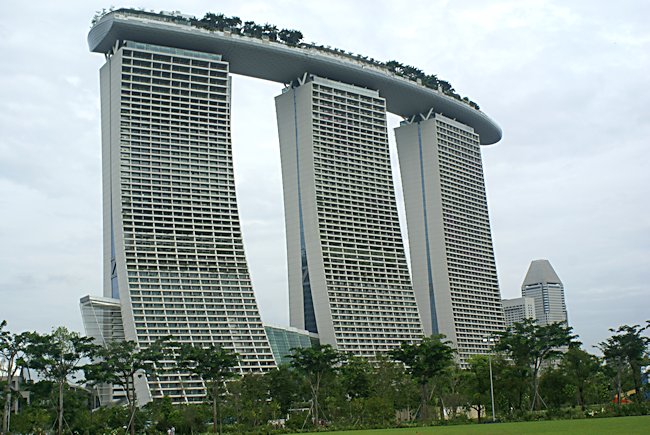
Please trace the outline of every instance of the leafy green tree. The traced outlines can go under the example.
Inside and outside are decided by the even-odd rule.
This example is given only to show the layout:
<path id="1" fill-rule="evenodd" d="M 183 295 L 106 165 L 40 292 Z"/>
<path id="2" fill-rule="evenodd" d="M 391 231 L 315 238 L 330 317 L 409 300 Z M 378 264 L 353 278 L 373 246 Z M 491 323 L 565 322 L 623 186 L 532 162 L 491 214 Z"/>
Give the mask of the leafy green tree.
<path id="1" fill-rule="evenodd" d="M 3 392 L 2 397 L 4 404 L 3 408 L 2 433 L 8 433 L 10 429 L 10 413 L 13 400 L 11 395 L 18 392 L 13 389 L 11 380 L 14 378 L 20 369 L 18 362 L 23 355 L 27 342 L 28 334 L 24 333 L 14 334 L 5 329 L 7 323 L 4 319 L 0 324 L 0 359 L 5 364 L 4 368 L 0 368 L 0 376 L 3 371 L 6 376 L 6 381 L 1 383 Z"/>
<path id="2" fill-rule="evenodd" d="M 123 433 L 123 424 L 128 418 L 129 412 L 128 408 L 120 406 L 111 406 L 109 407 L 101 407 L 92 411 L 90 414 L 90 420 L 89 429 L 85 432 L 79 432 L 82 433 L 94 434 L 111 433 Z"/>
<path id="3" fill-rule="evenodd" d="M 239 27 L 242 23 L 241 19 L 236 16 L 232 16 L 234 17 L 225 17 L 225 19 L 224 19 L 226 27 L 230 28 L 233 32 L 238 33 L 239 31 Z"/>
<path id="4" fill-rule="evenodd" d="M 636 400 L 643 400 L 643 395 L 641 377 L 641 367 L 648 363 L 648 346 L 650 343 L 650 338 L 641 334 L 650 328 L 650 320 L 644 328 L 639 325 L 624 325 L 615 330 L 609 329 L 614 334 L 599 344 L 600 349 L 602 350 L 607 363 L 616 367 L 619 404 L 622 392 L 622 378 L 623 366 L 626 364 L 630 371 L 633 385 L 636 392 L 635 396 Z"/>
<path id="5" fill-rule="evenodd" d="M 309 348 L 296 348 L 292 349 L 291 360 L 291 366 L 304 375 L 307 379 L 309 384 L 311 396 L 311 414 L 314 424 L 319 424 L 320 420 L 320 392 L 324 376 L 335 372 L 338 364 L 344 360 L 344 355 L 339 352 L 329 345 L 323 345 Z"/>
<path id="6" fill-rule="evenodd" d="M 271 402 L 269 392 L 268 377 L 258 373 L 248 373 L 236 380 L 230 381 L 228 387 L 229 393 L 226 405 L 229 412 L 240 425 L 248 430 L 257 427 L 271 419 L 273 412 L 273 407 L 278 405 Z"/>
<path id="7" fill-rule="evenodd" d="M 367 359 L 355 356 L 349 356 L 345 364 L 340 367 L 339 376 L 346 395 L 350 398 L 367 398 L 370 394 L 371 378 L 373 375 L 373 368 Z"/>
<path id="8" fill-rule="evenodd" d="M 572 384 L 568 382 L 566 374 L 563 370 L 553 367 L 549 367 L 542 372 L 540 376 L 539 386 L 540 396 L 543 398 L 545 406 L 554 410 L 558 410 L 563 406 L 569 404 L 575 393 L 575 388 Z"/>
<path id="9" fill-rule="evenodd" d="M 166 433 L 169 428 L 174 427 L 177 433 L 203 433 L 205 430 L 205 421 L 210 420 L 210 410 L 203 404 L 173 404 L 170 397 L 156 398 L 144 406 L 143 410 L 147 418 L 154 426 L 159 433 Z"/>
<path id="10" fill-rule="evenodd" d="M 217 432 L 222 433 L 222 424 L 220 412 L 221 398 L 225 385 L 225 381 L 236 376 L 233 370 L 238 364 L 238 354 L 232 351 L 215 344 L 205 345 L 201 347 L 188 344 L 182 344 L 179 350 L 178 362 L 180 366 L 186 369 L 192 374 L 200 377 L 204 382 L 206 386 L 206 394 L 212 403 L 213 432 Z"/>
<path id="11" fill-rule="evenodd" d="M 99 348 L 96 353 L 96 362 L 85 367 L 86 379 L 92 383 L 97 383 L 121 386 L 125 391 L 129 407 L 129 416 L 127 427 L 132 435 L 136 433 L 136 425 L 135 418 L 138 407 L 135 386 L 136 379 L 145 376 L 152 376 L 155 372 L 155 362 L 166 359 L 164 349 L 166 339 L 162 339 L 152 343 L 146 348 L 140 348 L 135 341 L 112 341 Z"/>
<path id="12" fill-rule="evenodd" d="M 406 371 L 404 365 L 384 357 L 379 357 L 375 365 L 374 374 L 371 379 L 371 397 L 379 397 L 385 399 L 395 411 L 406 411 L 410 416 L 410 410 L 417 407 L 419 400 L 419 395 L 418 386 Z"/>
<path id="13" fill-rule="evenodd" d="M 61 435 L 63 431 L 64 418 L 64 388 L 67 384 L 69 379 L 74 379 L 77 373 L 85 367 L 84 360 L 92 358 L 97 350 L 97 346 L 92 343 L 92 339 L 88 337 L 82 337 L 78 333 L 69 331 L 64 327 L 60 327 L 49 334 L 41 334 L 34 332 L 28 333 L 27 340 L 27 345 L 20 363 L 25 366 L 36 371 L 44 379 L 54 382 L 57 387 L 57 434 Z"/>
<path id="14" fill-rule="evenodd" d="M 554 323 L 547 325 L 538 325 L 534 319 L 524 319 L 524 321 L 515 324 L 499 335 L 495 350 L 505 352 L 515 363 L 518 367 L 523 368 L 528 372 L 531 388 L 531 410 L 535 409 L 539 395 L 539 374 L 544 362 L 557 358 L 562 355 L 561 348 L 569 346 L 575 337 L 572 333 L 572 328 L 563 323 Z"/>
<path id="15" fill-rule="evenodd" d="M 518 412 L 528 410 L 530 390 L 531 390 L 529 379 L 529 368 L 515 364 L 512 360 L 501 354 L 496 354 L 492 358 L 495 397 L 495 408 L 503 414 L 511 415 L 516 411 Z"/>
<path id="16" fill-rule="evenodd" d="M 263 35 L 264 35 L 268 36 L 271 41 L 277 41 L 278 35 L 278 30 L 277 26 L 266 23 L 266 24 L 263 25 Z"/>
<path id="17" fill-rule="evenodd" d="M 12 430 L 16 433 L 45 433 L 52 428 L 52 420 L 50 410 L 37 405 L 30 405 L 21 410 L 21 412 L 12 418 Z"/>
<path id="18" fill-rule="evenodd" d="M 293 46 L 298 45 L 303 38 L 302 32 L 296 30 L 282 29 L 278 34 L 278 38 L 282 41 L 289 45 Z"/>
<path id="19" fill-rule="evenodd" d="M 209 30 L 223 30 L 225 25 L 225 16 L 222 14 L 206 13 L 205 15 L 199 22 L 201 26 Z"/>
<path id="20" fill-rule="evenodd" d="M 579 344 L 571 345 L 569 350 L 565 353 L 560 363 L 560 367 L 565 376 L 566 382 L 574 386 L 576 391 L 576 396 L 577 402 L 583 411 L 585 410 L 586 398 L 586 391 L 590 383 L 600 371 L 600 362 L 597 357 L 581 349 Z"/>
<path id="21" fill-rule="evenodd" d="M 430 419 L 429 403 L 432 392 L 429 388 L 434 378 L 444 372 L 447 368 L 453 364 L 454 351 L 449 342 L 444 340 L 444 335 L 434 335 L 432 336 L 423 338 L 420 342 L 414 343 L 403 342 L 400 347 L 391 352 L 392 357 L 405 364 L 407 370 L 420 387 L 420 419 L 425 421 Z"/>
<path id="22" fill-rule="evenodd" d="M 490 391 L 490 373 L 488 356 L 484 355 L 474 355 L 468 359 L 468 369 L 466 370 L 463 384 L 464 392 L 468 402 L 468 406 L 476 410 L 478 417 L 478 422 L 481 423 L 481 416 L 489 405 L 491 400 Z"/>
<path id="23" fill-rule="evenodd" d="M 453 420 L 458 417 L 458 410 L 467 405 L 467 397 L 465 396 L 464 383 L 466 375 L 465 371 L 460 369 L 457 365 L 451 364 L 442 372 L 433 378 L 432 386 L 432 390 L 436 397 L 440 411 L 440 415 Z"/>
<path id="24" fill-rule="evenodd" d="M 268 379 L 268 386 L 270 395 L 273 401 L 277 403 L 281 414 L 286 417 L 293 403 L 301 398 L 305 383 L 305 379 L 294 370 L 291 369 L 289 365 L 283 364 L 265 374 Z"/>
<path id="25" fill-rule="evenodd" d="M 25 387 L 30 395 L 30 403 L 24 405 L 19 414 L 12 416 L 11 425 L 13 431 L 19 433 L 40 433 L 51 429 L 55 423 L 56 407 L 56 385 L 52 382 L 48 380 L 44 380 L 37 382 L 29 382 Z"/>
<path id="26" fill-rule="evenodd" d="M 262 37 L 264 28 L 253 21 L 246 21 L 243 26 L 242 28 L 242 32 L 247 35 L 253 37 L 260 38 Z"/>

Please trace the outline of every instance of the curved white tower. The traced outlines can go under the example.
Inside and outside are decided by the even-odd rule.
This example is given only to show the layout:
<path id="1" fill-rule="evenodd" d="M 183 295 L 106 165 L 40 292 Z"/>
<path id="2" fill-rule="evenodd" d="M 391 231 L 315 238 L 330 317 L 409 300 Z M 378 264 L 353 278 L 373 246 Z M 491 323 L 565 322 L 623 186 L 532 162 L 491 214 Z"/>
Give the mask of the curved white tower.
<path id="1" fill-rule="evenodd" d="M 486 338 L 504 329 L 504 316 L 499 289 L 486 197 L 479 137 L 471 127 L 432 111 L 404 123 L 395 130 L 405 203 L 414 289 L 417 296 L 425 334 L 445 334 L 456 347 L 462 365 L 470 355 L 488 352 L 490 343 Z"/>
<path id="2" fill-rule="evenodd" d="M 239 353 L 240 372 L 263 371 L 274 366 L 274 361 L 256 304 L 244 252 L 235 194 L 230 133 L 230 89 L 229 66 L 219 55 L 128 41 L 124 41 L 107 55 L 106 63 L 101 69 L 104 217 L 104 296 L 120 300 L 125 338 L 145 347 L 157 338 L 172 336 L 175 341 L 197 345 L 215 343 Z M 139 379 L 137 389 L 139 401 L 144 404 L 151 397 L 171 396 L 174 401 L 202 400 L 203 383 L 173 369 L 176 363 L 160 361 L 159 374 L 147 382 Z"/>
<path id="3" fill-rule="evenodd" d="M 386 126 L 385 100 L 376 91 L 305 74 L 304 78 L 286 89 L 276 100 L 282 163 L 289 271 L 290 313 L 292 326 L 318 333 L 320 341 L 356 355 L 372 357 L 397 347 L 404 341 L 413 341 L 422 337 L 422 330 L 405 256 L 400 230 L 390 164 Z"/>

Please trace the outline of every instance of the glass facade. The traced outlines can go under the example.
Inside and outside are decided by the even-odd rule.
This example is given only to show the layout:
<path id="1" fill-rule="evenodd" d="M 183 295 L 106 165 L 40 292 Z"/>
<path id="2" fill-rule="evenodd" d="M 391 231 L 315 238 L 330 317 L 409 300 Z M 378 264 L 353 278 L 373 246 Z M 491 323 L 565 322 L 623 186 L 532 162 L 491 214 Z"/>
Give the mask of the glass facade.
<path id="1" fill-rule="evenodd" d="M 319 342 L 317 335 L 309 332 L 289 327 L 283 327 L 264 325 L 267 335 L 277 365 L 288 364 L 292 361 L 289 356 L 293 348 L 306 348 L 318 346 Z"/>

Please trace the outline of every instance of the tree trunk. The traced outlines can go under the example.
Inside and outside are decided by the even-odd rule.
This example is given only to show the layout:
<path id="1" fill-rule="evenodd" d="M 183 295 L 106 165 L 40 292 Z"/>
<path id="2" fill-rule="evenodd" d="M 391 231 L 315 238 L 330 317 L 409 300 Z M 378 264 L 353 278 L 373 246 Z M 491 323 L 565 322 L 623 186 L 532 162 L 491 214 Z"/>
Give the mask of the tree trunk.
<path id="1" fill-rule="evenodd" d="M 533 391 L 533 396 L 530 411 L 532 412 L 536 408 L 538 393 L 539 382 L 538 377 L 538 369 L 533 370 L 533 383 L 532 387 Z"/>
<path id="2" fill-rule="evenodd" d="M 4 396 L 6 399 L 4 406 L 3 413 L 2 434 L 9 433 L 9 418 L 11 410 L 11 380 L 8 376 L 7 384 L 3 388 L 4 392 Z"/>
<path id="3" fill-rule="evenodd" d="M 313 412 L 314 424 L 318 426 L 320 424 L 319 415 L 319 409 L 318 411 L 319 406 L 318 399 L 320 383 L 321 375 L 317 373 L 315 385 L 312 389 L 312 402 Z"/>
<path id="4" fill-rule="evenodd" d="M 621 371 L 620 362 L 617 367 L 617 390 L 618 398 L 617 403 L 619 412 L 620 414 L 622 396 L 621 375 Z"/>
<path id="5" fill-rule="evenodd" d="M 135 435 L 135 420 L 136 400 L 135 393 L 134 376 L 132 373 L 127 380 L 127 399 L 129 403 L 129 432 L 131 435 Z"/>
<path id="6" fill-rule="evenodd" d="M 219 427 L 219 435 L 221 435 L 223 431 L 222 425 L 221 406 L 220 401 L 217 401 L 217 416 Z"/>
<path id="7" fill-rule="evenodd" d="M 212 432 L 222 434 L 223 429 L 222 425 L 221 410 L 219 383 L 218 381 L 212 381 L 209 388 L 211 392 L 212 398 L 212 417 L 213 419 Z"/>
<path id="8" fill-rule="evenodd" d="M 420 419 L 423 421 L 427 421 L 429 418 L 428 405 L 427 400 L 428 402 L 428 394 L 426 386 L 426 383 L 421 384 L 420 413 Z"/>
<path id="9" fill-rule="evenodd" d="M 218 415 L 217 409 L 217 405 L 216 388 L 213 387 L 212 396 L 213 394 L 212 407 L 213 427 L 213 433 L 217 433 L 217 413 Z"/>
<path id="10" fill-rule="evenodd" d="M 642 386 L 641 381 L 641 367 L 636 365 L 637 364 L 630 363 L 631 372 L 635 389 L 634 400 L 636 402 L 643 401 L 643 397 L 641 393 Z"/>
<path id="11" fill-rule="evenodd" d="M 12 389 L 11 387 L 12 381 L 17 371 L 17 369 L 14 364 L 16 354 L 11 354 L 6 362 L 7 383 L 4 387 L 4 394 L 5 402 L 3 411 L 2 434 L 9 434 L 10 424 L 10 418 L 12 403 Z"/>
<path id="12" fill-rule="evenodd" d="M 59 382 L 58 387 L 58 417 L 57 415 L 58 423 L 57 435 L 62 435 L 63 433 L 63 388 L 64 384 L 63 382 Z"/>
<path id="13" fill-rule="evenodd" d="M 578 387 L 578 394 L 579 404 L 583 413 L 585 410 L 584 389 L 584 388 L 585 387 Z"/>

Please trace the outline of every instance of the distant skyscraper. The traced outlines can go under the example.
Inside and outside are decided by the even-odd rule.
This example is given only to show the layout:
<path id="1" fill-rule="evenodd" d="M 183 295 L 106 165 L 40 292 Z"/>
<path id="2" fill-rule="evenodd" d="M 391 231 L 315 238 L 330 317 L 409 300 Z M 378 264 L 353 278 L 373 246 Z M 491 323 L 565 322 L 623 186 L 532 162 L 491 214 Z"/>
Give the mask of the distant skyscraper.
<path id="1" fill-rule="evenodd" d="M 541 325 L 546 325 L 557 322 L 568 322 L 567 310 L 566 307 L 563 284 L 548 260 L 541 259 L 532 261 L 522 284 L 522 297 L 534 298 L 537 323 Z"/>
<path id="2" fill-rule="evenodd" d="M 404 195 L 410 250 L 412 276 L 425 334 L 442 333 L 457 347 L 461 363 L 474 354 L 487 352 L 490 344 L 483 339 L 504 329 L 504 318 L 496 270 L 485 189 L 479 137 L 471 127 L 432 111 L 418 120 L 406 121 L 395 130 Z"/>
<path id="3" fill-rule="evenodd" d="M 508 299 L 503 299 L 502 302 L 504 310 L 505 320 L 506 327 L 510 327 L 515 323 L 519 323 L 526 319 L 536 319 L 535 308 L 535 301 L 533 298 L 525 297 L 520 298 Z"/>
<path id="4" fill-rule="evenodd" d="M 419 339 L 423 334 L 405 256 L 400 230 L 391 170 L 387 137 L 385 101 L 377 91 L 308 75 L 275 99 L 281 148 L 288 258 L 291 326 L 318 333 L 321 343 L 334 345 L 340 350 L 371 357 L 399 346 L 401 342 Z"/>
<path id="5" fill-rule="evenodd" d="M 119 299 L 125 338 L 145 347 L 158 338 L 170 336 L 181 343 L 218 344 L 239 353 L 240 372 L 259 372 L 274 367 L 274 360 L 258 311 L 245 258 L 235 194 L 230 129 L 230 88 L 229 65 L 220 55 L 122 40 L 108 53 L 100 74 L 102 121 L 104 207 L 104 296 Z M 136 389 L 140 403 L 146 403 L 150 397 L 170 396 L 174 401 L 198 401 L 204 398 L 202 382 L 175 369 L 175 362 L 158 361 L 159 374 L 147 381 L 139 380 Z"/>

